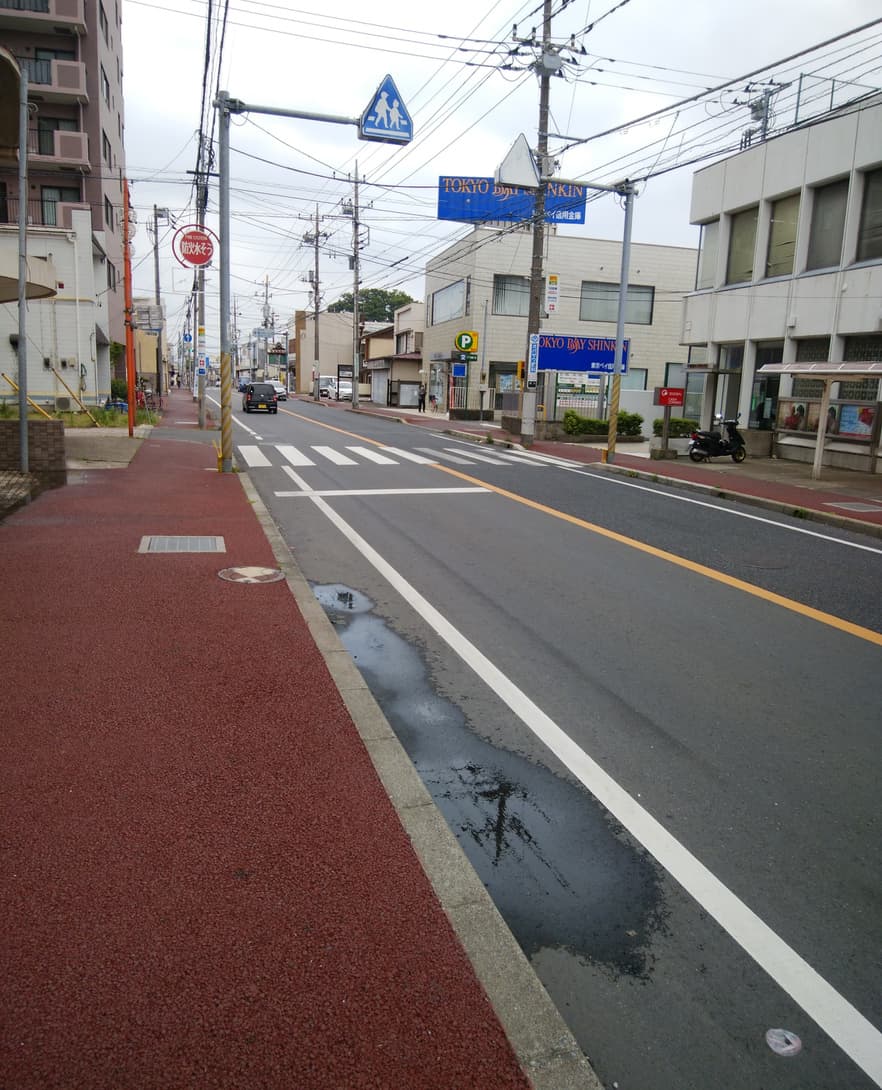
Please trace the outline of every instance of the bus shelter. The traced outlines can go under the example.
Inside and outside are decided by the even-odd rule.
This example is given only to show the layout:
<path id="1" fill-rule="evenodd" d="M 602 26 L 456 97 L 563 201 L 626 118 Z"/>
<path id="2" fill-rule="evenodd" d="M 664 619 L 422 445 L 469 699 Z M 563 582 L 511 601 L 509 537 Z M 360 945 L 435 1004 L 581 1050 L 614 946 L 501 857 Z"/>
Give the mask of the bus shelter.
<path id="1" fill-rule="evenodd" d="M 832 400 L 831 391 L 834 383 L 882 376 L 882 362 L 800 362 L 766 364 L 757 369 L 757 374 L 784 375 L 823 380 L 821 398 L 783 398 L 779 400 L 775 431 L 785 434 L 809 433 L 815 436 L 811 478 L 820 480 L 823 457 L 827 438 L 835 438 L 851 444 L 868 457 L 869 473 L 878 472 L 878 456 L 882 423 L 882 404 L 878 399 L 878 385 L 873 400 Z"/>

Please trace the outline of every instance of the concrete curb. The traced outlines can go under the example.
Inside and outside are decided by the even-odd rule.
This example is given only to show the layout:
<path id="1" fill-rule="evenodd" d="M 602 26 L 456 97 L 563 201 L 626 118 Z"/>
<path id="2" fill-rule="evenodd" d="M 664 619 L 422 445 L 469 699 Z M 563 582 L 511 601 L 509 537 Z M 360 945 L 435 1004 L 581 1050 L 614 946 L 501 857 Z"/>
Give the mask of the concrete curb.
<path id="1" fill-rule="evenodd" d="M 536 1090 L 602 1090 L 602 1085 L 443 818 L 299 568 L 291 552 L 246 472 L 239 472 L 239 478 L 311 634 L 328 667 L 390 799 L 408 835 L 421 864 L 477 975 L 522 1067 Z"/>

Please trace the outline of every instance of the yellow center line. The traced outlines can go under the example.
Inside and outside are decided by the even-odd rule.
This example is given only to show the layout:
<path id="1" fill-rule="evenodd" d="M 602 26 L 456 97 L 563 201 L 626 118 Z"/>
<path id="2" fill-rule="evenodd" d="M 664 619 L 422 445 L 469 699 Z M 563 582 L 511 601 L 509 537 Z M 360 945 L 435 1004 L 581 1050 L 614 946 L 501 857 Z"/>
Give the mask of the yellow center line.
<path id="1" fill-rule="evenodd" d="M 724 573 L 571 515 L 471 476 L 446 465 L 434 464 L 433 468 L 545 514 L 692 572 L 871 643 L 882 647 L 882 634 L 778 594 Z M 385 442 L 367 438 L 347 430 L 293 413 L 289 414 L 298 418 L 347 436 L 382 447 L 388 446 Z"/>
<path id="2" fill-rule="evenodd" d="M 501 496 L 540 512 L 695 573 L 874 644 L 882 647 L 882 634 L 827 613 L 693 561 L 616 532 L 498 487 L 447 466 L 437 465 L 438 470 L 472 484 L 478 485 Z"/>

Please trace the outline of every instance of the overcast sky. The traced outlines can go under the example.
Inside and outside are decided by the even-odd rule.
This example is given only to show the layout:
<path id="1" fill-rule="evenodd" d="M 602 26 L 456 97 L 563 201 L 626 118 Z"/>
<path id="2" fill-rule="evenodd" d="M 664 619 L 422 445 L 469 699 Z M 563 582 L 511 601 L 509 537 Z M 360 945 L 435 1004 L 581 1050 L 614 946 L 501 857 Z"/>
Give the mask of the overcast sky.
<path id="1" fill-rule="evenodd" d="M 436 220 L 439 175 L 492 175 L 520 132 L 534 148 L 538 124 L 538 79 L 528 68 L 535 52 L 513 40 L 541 30 L 542 0 L 449 0 L 437 5 L 389 0 L 377 7 L 353 0 L 326 0 L 319 15 L 278 2 L 230 0 L 219 68 L 221 4 L 213 0 L 212 52 L 208 63 L 208 104 L 216 87 L 252 105 L 346 117 L 360 116 L 386 74 L 391 74 L 415 126 L 413 144 L 403 147 L 359 141 L 356 126 L 250 113 L 234 118 L 231 131 L 232 287 L 243 333 L 260 324 L 266 281 L 279 327 L 307 301 L 314 250 L 302 242 L 318 211 L 323 241 L 320 268 L 323 306 L 351 289 L 351 221 L 342 216 L 341 201 L 352 197 L 351 175 L 358 164 L 362 218 L 371 235 L 361 254 L 362 286 L 401 289 L 422 300 L 425 261 L 468 231 L 465 225 Z M 633 241 L 695 247 L 699 232 L 688 223 L 691 178 L 701 159 L 733 149 L 752 122 L 747 103 L 761 94 L 741 82 L 721 92 L 712 89 L 755 72 L 754 81 L 776 80 L 783 87 L 773 98 L 773 127 L 791 124 L 798 97 L 802 114 L 882 85 L 882 23 L 819 49 L 811 48 L 882 16 L 878 0 L 564 0 L 555 0 L 552 36 L 561 45 L 574 36 L 576 50 L 564 49 L 564 77 L 551 80 L 550 152 L 559 159 L 558 176 L 602 183 L 647 176 L 635 205 Z M 133 262 L 135 295 L 154 294 L 153 242 L 143 230 L 156 205 L 168 209 L 177 225 L 195 222 L 193 183 L 200 125 L 211 135 L 214 110 L 202 111 L 208 4 L 199 0 L 122 0 L 127 168 L 139 221 Z M 172 227 L 160 227 L 161 282 L 172 338 L 181 330 L 193 274 L 171 255 Z M 621 238 L 622 214 L 614 196 L 591 200 L 585 225 L 560 229 L 584 237 Z M 217 344 L 217 275 L 208 272 L 208 345 Z M 217 229 L 217 178 L 212 179 L 207 223 Z"/>

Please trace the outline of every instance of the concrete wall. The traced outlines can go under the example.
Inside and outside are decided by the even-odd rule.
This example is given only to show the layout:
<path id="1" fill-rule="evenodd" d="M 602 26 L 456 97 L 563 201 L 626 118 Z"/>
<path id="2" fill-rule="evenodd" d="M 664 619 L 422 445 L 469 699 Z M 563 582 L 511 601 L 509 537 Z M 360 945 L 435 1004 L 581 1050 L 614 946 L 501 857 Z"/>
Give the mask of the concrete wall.
<path id="1" fill-rule="evenodd" d="M 57 420 L 41 420 L 28 420 L 28 452 L 29 472 L 37 478 L 39 490 L 63 486 L 67 480 L 63 421 Z M 18 472 L 20 468 L 20 423 L 18 419 L 1 419 L 0 424 L 0 472 Z"/>

